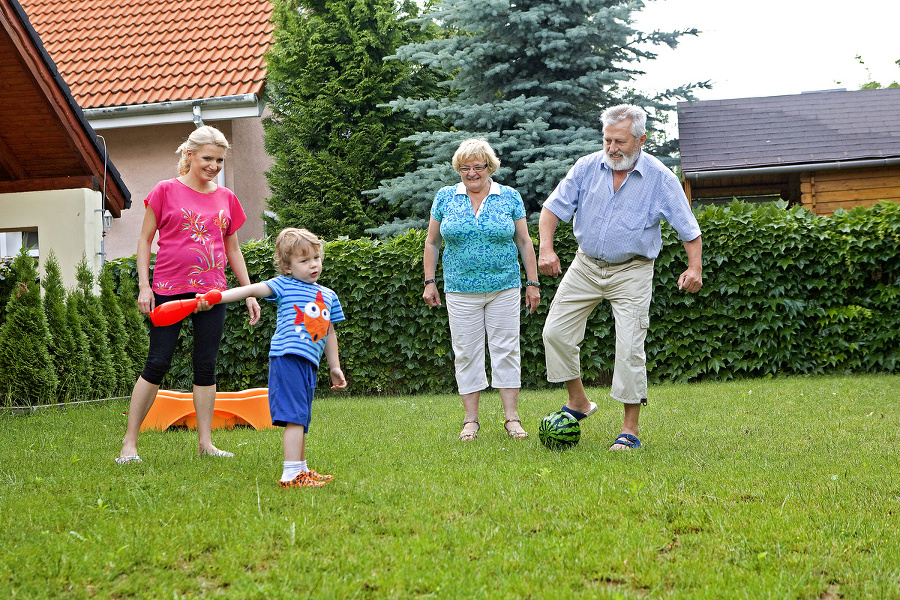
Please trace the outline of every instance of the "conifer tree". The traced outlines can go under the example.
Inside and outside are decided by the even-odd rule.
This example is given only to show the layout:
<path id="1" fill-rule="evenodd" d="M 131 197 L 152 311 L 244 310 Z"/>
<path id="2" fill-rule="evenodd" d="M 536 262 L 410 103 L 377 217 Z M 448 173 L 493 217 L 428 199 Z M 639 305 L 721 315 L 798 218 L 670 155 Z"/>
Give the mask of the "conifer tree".
<path id="1" fill-rule="evenodd" d="M 82 399 L 92 399 L 93 393 L 92 386 L 94 367 L 90 352 L 90 344 L 87 335 L 84 330 L 85 322 L 79 312 L 80 299 L 81 293 L 76 289 L 70 289 L 66 296 L 66 316 L 73 342 L 75 354 L 73 360 L 77 367 L 73 374 L 74 378 L 73 386 L 74 392 L 71 398 Z"/>
<path id="2" fill-rule="evenodd" d="M 108 326 L 99 299 L 94 293 L 94 275 L 87 263 L 87 259 L 83 256 L 76 269 L 76 278 L 78 286 L 76 293 L 76 305 L 84 333 L 87 337 L 92 375 L 90 393 L 95 398 L 107 398 L 115 393 L 117 386 L 117 375 L 108 343 Z"/>
<path id="3" fill-rule="evenodd" d="M 17 281 L 6 306 L 7 315 L 0 330 L 0 397 L 4 404 L 21 405 L 32 405 L 46 403 L 55 403 L 58 382 L 49 348 L 52 343 L 45 314 L 43 310 L 35 259 L 28 254 L 26 248 L 22 248 L 12 264 Z"/>
<path id="4" fill-rule="evenodd" d="M 639 72 L 637 62 L 655 58 L 651 48 L 662 43 L 674 48 L 682 35 L 696 35 L 697 30 L 643 33 L 632 28 L 633 12 L 643 7 L 643 2 L 616 0 L 485 0 L 444 0 L 424 17 L 440 22 L 454 35 L 405 45 L 397 50 L 396 59 L 454 74 L 449 97 L 421 99 L 401 97 L 391 103 L 396 110 L 420 116 L 437 114 L 453 131 L 422 131 L 407 139 L 422 147 L 418 169 L 382 182 L 375 197 L 397 207 L 406 218 L 376 230 L 381 234 L 397 233 L 410 226 L 425 227 L 434 193 L 442 186 L 459 181 L 449 162 L 461 139 L 483 137 L 495 148 L 502 164 L 494 180 L 518 188 L 533 221 L 545 199 L 578 157 L 603 149 L 599 116 L 606 107 L 625 102 L 641 105 L 648 111 L 650 129 L 664 119 L 676 100 L 690 97 L 692 90 L 706 83 L 690 84 L 647 98 L 627 86 Z M 671 151 L 672 145 L 657 149 L 652 136 L 646 149 L 657 155 Z"/>
<path id="5" fill-rule="evenodd" d="M 146 318 L 138 309 L 136 300 L 137 296 L 135 280 L 126 274 L 122 275 L 120 283 L 120 305 L 124 319 L 124 325 L 127 337 L 126 350 L 132 362 L 134 368 L 133 377 L 127 386 L 133 386 L 134 382 L 142 369 L 147 357 L 149 346 L 149 337 Z"/>
<path id="6" fill-rule="evenodd" d="M 131 356 L 128 350 L 128 336 L 125 325 L 125 319 L 116 294 L 114 281 L 110 270 L 110 266 L 108 262 L 103 269 L 100 276 L 100 303 L 107 326 L 107 338 L 111 359 L 116 375 L 116 385 L 114 393 L 120 394 L 130 389 L 137 375 Z"/>
<path id="7" fill-rule="evenodd" d="M 401 95 L 416 97 L 438 94 L 434 76 L 429 69 L 416 69 L 397 61 L 384 61 L 402 44 L 427 38 L 433 30 L 405 24 L 405 18 L 419 14 L 419 8 L 412 0 L 403 0 L 399 7 L 395 0 L 275 0 L 273 43 L 268 53 L 267 92 L 271 116 L 264 121 L 266 150 L 276 159 L 267 174 L 272 194 L 267 204 L 276 217 L 267 219 L 267 230 L 273 234 L 288 226 L 305 227 L 328 239 L 344 236 L 356 237 L 390 216 L 390 207 L 384 202 L 376 204 L 363 191 L 375 187 L 379 181 L 405 171 L 414 159 L 412 144 L 399 141 L 423 127 L 411 113 L 394 112 L 385 104 Z"/>
<path id="8" fill-rule="evenodd" d="M 54 252 L 50 250 L 44 265 L 44 276 L 41 284 L 45 291 L 43 301 L 43 305 L 51 338 L 49 349 L 54 364 L 58 382 L 57 396 L 63 401 L 74 400 L 78 395 L 77 385 L 79 371 L 83 368 L 79 360 L 84 357 L 79 356 L 68 318 L 66 304 L 66 294 L 61 275 L 59 263 Z"/>

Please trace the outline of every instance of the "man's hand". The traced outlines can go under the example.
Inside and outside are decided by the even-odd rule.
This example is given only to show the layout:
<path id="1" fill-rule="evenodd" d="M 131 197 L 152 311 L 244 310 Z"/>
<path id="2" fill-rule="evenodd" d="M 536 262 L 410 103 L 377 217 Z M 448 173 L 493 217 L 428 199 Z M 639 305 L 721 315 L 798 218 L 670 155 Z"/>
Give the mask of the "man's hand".
<path id="1" fill-rule="evenodd" d="M 696 293 L 701 289 L 703 284 L 702 279 L 702 268 L 698 267 L 687 267 L 689 268 L 680 275 L 678 282 L 678 286 L 679 290 L 684 290 L 690 293 Z"/>
<path id="2" fill-rule="evenodd" d="M 548 276 L 557 277 L 562 273 L 561 264 L 557 254 L 551 250 L 547 251 L 541 250 L 539 254 L 538 263 L 538 268 L 540 273 Z"/>

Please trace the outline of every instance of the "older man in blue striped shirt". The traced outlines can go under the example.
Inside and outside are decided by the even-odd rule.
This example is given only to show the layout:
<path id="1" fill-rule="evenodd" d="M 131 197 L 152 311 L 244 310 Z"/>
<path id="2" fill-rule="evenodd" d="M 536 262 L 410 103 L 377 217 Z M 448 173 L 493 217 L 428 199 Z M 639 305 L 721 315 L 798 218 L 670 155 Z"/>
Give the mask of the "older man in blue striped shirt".
<path id="1" fill-rule="evenodd" d="M 540 248 L 538 262 L 540 273 L 556 277 L 563 272 L 552 242 L 559 220 L 569 222 L 574 216 L 573 231 L 580 248 L 556 291 L 543 331 L 548 381 L 565 382 L 569 398 L 563 409 L 580 420 L 596 411 L 598 406 L 588 399 L 581 378 L 579 346 L 584 337 L 588 316 L 601 301 L 609 300 L 615 321 L 616 351 L 611 397 L 624 404 L 623 430 L 609 449 L 639 448 L 638 425 L 641 405 L 647 403 L 647 382 L 644 343 L 648 328 L 654 263 L 661 246 L 660 222 L 665 219 L 678 233 L 688 256 L 688 267 L 678 278 L 678 288 L 694 294 L 702 287 L 702 234 L 677 177 L 657 159 L 641 151 L 646 138 L 646 113 L 638 106 L 621 105 L 609 108 L 602 114 L 604 150 L 579 159 L 544 203 L 540 217 Z"/>

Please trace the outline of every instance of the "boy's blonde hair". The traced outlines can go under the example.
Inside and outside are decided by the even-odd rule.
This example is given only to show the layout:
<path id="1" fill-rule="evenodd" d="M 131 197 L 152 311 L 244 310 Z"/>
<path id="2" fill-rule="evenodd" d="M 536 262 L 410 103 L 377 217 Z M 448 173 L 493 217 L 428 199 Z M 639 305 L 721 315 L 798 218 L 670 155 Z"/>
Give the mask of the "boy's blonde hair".
<path id="1" fill-rule="evenodd" d="M 288 275 L 290 271 L 290 262 L 295 253 L 305 254 L 311 251 L 318 254 L 324 258 L 324 245 L 321 239 L 306 229 L 292 228 L 286 228 L 280 232 L 276 239 L 275 245 L 274 262 L 276 269 L 283 275 Z"/>

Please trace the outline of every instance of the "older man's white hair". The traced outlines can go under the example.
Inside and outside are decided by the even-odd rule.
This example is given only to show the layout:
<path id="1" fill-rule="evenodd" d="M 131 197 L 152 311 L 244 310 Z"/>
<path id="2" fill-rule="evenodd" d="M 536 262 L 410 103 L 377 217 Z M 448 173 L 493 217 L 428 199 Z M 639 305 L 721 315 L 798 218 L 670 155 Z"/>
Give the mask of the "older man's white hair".
<path id="1" fill-rule="evenodd" d="M 631 132 L 634 137 L 640 139 L 646 132 L 646 126 L 647 114 L 641 107 L 629 104 L 621 104 L 605 109 L 600 118 L 604 128 L 608 126 L 613 125 L 626 119 L 631 119 Z"/>

